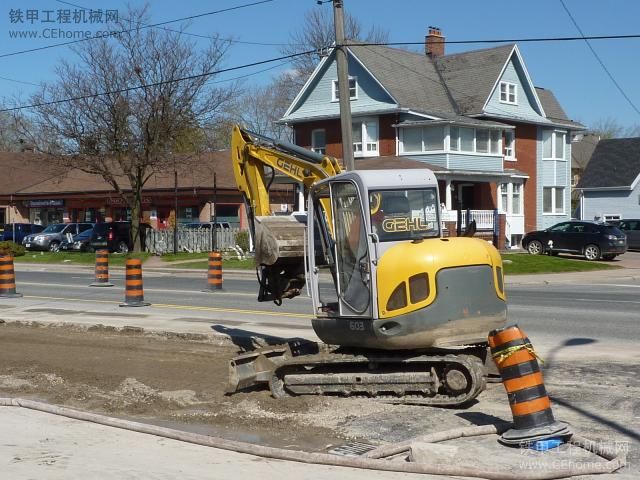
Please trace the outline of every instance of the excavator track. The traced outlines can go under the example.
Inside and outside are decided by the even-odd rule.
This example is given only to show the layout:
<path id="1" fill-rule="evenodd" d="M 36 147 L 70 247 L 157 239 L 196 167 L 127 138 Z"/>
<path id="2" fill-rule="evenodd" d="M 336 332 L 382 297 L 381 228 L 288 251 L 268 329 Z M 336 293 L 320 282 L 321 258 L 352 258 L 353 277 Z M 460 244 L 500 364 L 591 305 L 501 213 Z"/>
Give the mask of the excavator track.
<path id="1" fill-rule="evenodd" d="M 340 353 L 333 351 L 295 356 L 275 354 L 272 347 L 269 351 L 269 367 L 262 362 L 263 371 L 258 375 L 262 382 L 267 382 L 274 398 L 304 395 L 361 396 L 385 403 L 398 404 L 413 404 L 449 407 L 464 405 L 474 399 L 486 386 L 486 371 L 481 359 L 471 353 L 419 354 L 412 352 L 384 352 Z M 231 364 L 231 379 L 235 368 L 243 362 L 238 356 Z M 238 382 L 232 381 L 232 391 L 238 388 Z M 243 357 L 258 358 L 253 353 Z M 244 381 L 240 389 L 249 386 Z"/>

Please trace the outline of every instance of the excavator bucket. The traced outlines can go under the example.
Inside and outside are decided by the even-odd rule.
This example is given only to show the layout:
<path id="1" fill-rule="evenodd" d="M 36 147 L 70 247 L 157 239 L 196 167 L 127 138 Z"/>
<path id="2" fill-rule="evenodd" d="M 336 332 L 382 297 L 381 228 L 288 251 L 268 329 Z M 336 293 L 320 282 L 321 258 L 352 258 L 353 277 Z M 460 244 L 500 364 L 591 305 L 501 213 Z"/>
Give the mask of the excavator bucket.
<path id="1" fill-rule="evenodd" d="M 305 253 L 304 244 L 304 234 L 305 226 L 304 222 L 293 216 L 260 216 L 255 218 L 255 254 L 256 264 L 261 265 L 274 265 L 277 261 L 299 258 L 302 264 Z"/>

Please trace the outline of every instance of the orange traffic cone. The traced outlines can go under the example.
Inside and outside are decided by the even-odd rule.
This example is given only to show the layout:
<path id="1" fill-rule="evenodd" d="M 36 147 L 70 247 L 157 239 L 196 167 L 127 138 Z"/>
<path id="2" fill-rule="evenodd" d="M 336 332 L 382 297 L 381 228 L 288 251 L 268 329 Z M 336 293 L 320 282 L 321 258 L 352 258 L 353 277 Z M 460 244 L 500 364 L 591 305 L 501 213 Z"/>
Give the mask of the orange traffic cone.
<path id="1" fill-rule="evenodd" d="M 513 427 L 502 435 L 500 439 L 501 443 L 509 445 L 520 445 L 553 438 L 569 438 L 572 434 L 566 424 L 555 420 L 551 408 L 550 400 L 546 392 L 537 356 L 530 341 L 517 325 L 508 327 L 490 332 L 488 341 L 493 358 L 500 372 L 503 384 L 507 393 L 513 417 Z"/>
<path id="2" fill-rule="evenodd" d="M 22 297 L 22 294 L 16 292 L 15 272 L 14 270 L 13 257 L 10 255 L 0 255 L 0 298 L 15 298 Z"/>

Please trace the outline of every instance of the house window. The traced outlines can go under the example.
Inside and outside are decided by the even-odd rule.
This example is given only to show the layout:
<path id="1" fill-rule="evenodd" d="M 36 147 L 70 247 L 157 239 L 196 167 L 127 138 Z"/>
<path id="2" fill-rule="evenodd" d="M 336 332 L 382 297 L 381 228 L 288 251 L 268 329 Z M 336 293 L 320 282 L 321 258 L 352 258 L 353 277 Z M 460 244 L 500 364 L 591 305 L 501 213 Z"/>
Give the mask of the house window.
<path id="1" fill-rule="evenodd" d="M 402 141 L 401 148 L 403 153 L 412 152 L 419 152 L 444 151 L 444 127 L 440 126 L 430 126 L 421 128 L 406 128 L 402 129 Z"/>
<path id="2" fill-rule="evenodd" d="M 522 212 L 522 204 L 521 206 L 522 196 L 521 194 L 522 184 L 517 183 L 513 183 L 512 186 L 512 209 L 511 213 L 515 215 L 520 215 Z"/>
<path id="3" fill-rule="evenodd" d="M 504 155 L 505 159 L 511 159 L 511 160 L 515 159 L 515 132 L 512 130 L 505 130 L 504 135 L 504 143 L 505 141 L 504 150 Z"/>
<path id="4" fill-rule="evenodd" d="M 378 131 L 378 124 L 377 120 L 371 119 L 357 119 L 352 122 L 353 151 L 355 156 L 378 156 L 378 151 L 379 140 Z"/>
<path id="5" fill-rule="evenodd" d="M 357 77 L 349 77 L 349 87 L 350 99 L 357 99 Z M 332 81 L 332 101 L 339 101 L 339 83 L 337 79 Z"/>
<path id="6" fill-rule="evenodd" d="M 450 127 L 450 150 L 453 151 L 459 151 L 460 149 L 460 139 L 459 128 L 457 127 Z"/>
<path id="7" fill-rule="evenodd" d="M 517 85 L 509 82 L 500 82 L 500 102 L 515 105 L 517 105 Z"/>
<path id="8" fill-rule="evenodd" d="M 423 135 L 424 151 L 442 151 L 444 148 L 444 127 L 440 126 L 435 126 L 431 127 L 425 127 L 423 130 Z"/>
<path id="9" fill-rule="evenodd" d="M 565 191 L 564 187 L 543 187 L 543 213 L 548 214 L 564 214 L 564 195 Z"/>
<path id="10" fill-rule="evenodd" d="M 475 134 L 474 129 L 470 128 L 463 128 L 459 128 L 460 140 L 460 150 L 466 152 L 474 152 L 475 150 L 474 145 L 475 147 Z"/>
<path id="11" fill-rule="evenodd" d="M 499 154 L 501 146 L 501 134 L 499 130 L 479 129 L 460 127 L 450 127 L 450 141 L 449 145 L 450 151 L 455 151 L 475 153 L 484 153 Z"/>
<path id="12" fill-rule="evenodd" d="M 322 154 L 326 154 L 326 134 L 324 129 L 314 129 L 311 134 L 312 146 L 311 150 L 317 153 Z"/>
<path id="13" fill-rule="evenodd" d="M 542 131 L 543 149 L 543 159 L 558 159 L 562 160 L 565 159 L 565 153 L 566 133 L 567 132 L 547 129 Z"/>
<path id="14" fill-rule="evenodd" d="M 499 209 L 504 212 L 509 214 L 518 215 L 522 214 L 522 183 L 502 183 L 499 187 Z"/>
<path id="15" fill-rule="evenodd" d="M 500 193 L 499 197 L 501 201 L 500 210 L 504 212 L 508 212 L 508 183 L 502 183 L 500 186 Z"/>

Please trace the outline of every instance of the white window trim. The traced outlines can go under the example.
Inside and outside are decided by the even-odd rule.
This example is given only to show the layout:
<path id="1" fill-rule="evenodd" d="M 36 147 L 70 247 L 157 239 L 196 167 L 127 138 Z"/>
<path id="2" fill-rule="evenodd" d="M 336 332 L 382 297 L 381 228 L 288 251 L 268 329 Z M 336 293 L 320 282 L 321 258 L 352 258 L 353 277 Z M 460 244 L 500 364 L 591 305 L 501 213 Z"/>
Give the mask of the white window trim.
<path id="1" fill-rule="evenodd" d="M 519 182 L 502 182 L 497 185 L 497 194 L 499 206 L 499 210 L 503 213 L 505 213 L 510 216 L 517 217 L 524 217 L 524 184 Z M 513 188 L 514 184 L 520 185 L 519 206 L 520 213 L 517 214 L 513 213 L 513 202 L 514 204 Z M 503 194 L 502 187 L 503 184 L 506 184 L 507 188 L 507 203 L 506 207 L 502 203 Z"/>
<path id="2" fill-rule="evenodd" d="M 499 102 L 505 104 L 514 105 L 518 105 L 518 91 L 517 84 L 510 82 L 505 81 L 501 81 L 499 85 L 498 94 L 499 92 Z M 514 100 L 509 102 L 509 98 L 510 94 L 509 91 L 510 87 L 513 87 L 513 94 Z M 502 90 L 503 86 L 505 87 L 506 98 L 504 101 L 502 98 Z"/>
<path id="3" fill-rule="evenodd" d="M 313 129 L 311 132 L 311 150 L 317 153 L 324 154 L 322 155 L 326 154 L 326 129 L 322 128 L 323 129 Z M 325 136 L 325 143 L 323 147 L 321 148 L 325 151 L 324 152 L 320 152 L 317 150 L 321 149 L 317 146 L 316 146 L 314 141 L 315 139 L 315 133 L 317 132 L 323 132 Z"/>
<path id="4" fill-rule="evenodd" d="M 542 152 L 542 160 L 550 160 L 567 161 L 566 157 L 567 149 L 567 131 L 563 130 L 551 130 L 551 147 L 552 145 L 551 157 L 544 157 L 544 132 L 543 135 L 541 144 Z M 556 147 L 556 134 L 564 135 L 562 158 L 557 156 Z M 546 131 L 550 131 L 548 128 Z"/>
<path id="5" fill-rule="evenodd" d="M 516 138 L 515 131 L 511 130 L 505 130 L 504 136 L 505 140 L 503 143 L 503 152 L 506 151 L 507 147 L 506 142 L 506 137 L 510 132 L 513 136 L 513 140 L 510 149 L 511 147 L 511 155 L 504 154 L 504 159 L 508 161 L 517 161 L 516 154 Z"/>
<path id="6" fill-rule="evenodd" d="M 542 212 L 543 216 L 562 216 L 566 215 L 567 203 L 567 194 L 566 196 L 567 187 L 561 186 L 543 186 L 542 205 Z M 565 190 L 563 197 L 563 212 L 555 212 L 555 208 L 556 190 L 558 188 Z M 544 212 L 544 189 L 552 189 L 551 200 L 551 208 L 552 212 Z"/>
<path id="7" fill-rule="evenodd" d="M 462 150 L 462 143 L 460 140 L 460 136 L 458 136 L 458 150 L 451 150 L 451 127 L 448 128 L 445 133 L 447 140 L 445 147 L 447 152 L 457 154 L 475 156 L 480 156 L 503 157 L 503 146 L 502 135 L 498 135 L 498 143 L 497 152 L 491 152 L 491 146 L 492 142 L 491 137 L 491 132 L 495 130 L 495 129 L 469 127 L 454 125 L 452 126 L 459 129 L 464 128 L 473 130 L 473 151 Z M 488 143 L 489 151 L 487 152 L 477 152 L 477 130 L 485 130 L 489 131 L 489 145 Z M 426 153 L 438 153 L 433 151 L 425 152 Z"/>
<path id="8" fill-rule="evenodd" d="M 336 95 L 338 91 L 338 79 L 332 79 L 331 96 L 331 102 L 339 102 L 339 97 Z M 354 96 L 350 96 L 350 100 L 358 100 L 358 81 L 357 76 L 349 76 L 349 82 L 353 79 L 355 83 L 354 88 Z"/>
<path id="9" fill-rule="evenodd" d="M 354 151 L 354 158 L 371 157 L 375 157 L 380 155 L 380 130 L 379 119 L 376 117 L 357 117 L 352 119 L 352 123 L 359 122 L 361 123 L 362 139 L 361 137 L 362 151 L 360 152 Z M 362 140 L 366 137 L 366 122 L 375 122 L 377 126 L 377 131 L 376 150 L 372 152 L 366 151 L 366 142 Z M 352 142 L 356 143 L 355 139 L 352 138 Z M 352 147 L 353 150 L 353 144 Z"/>

